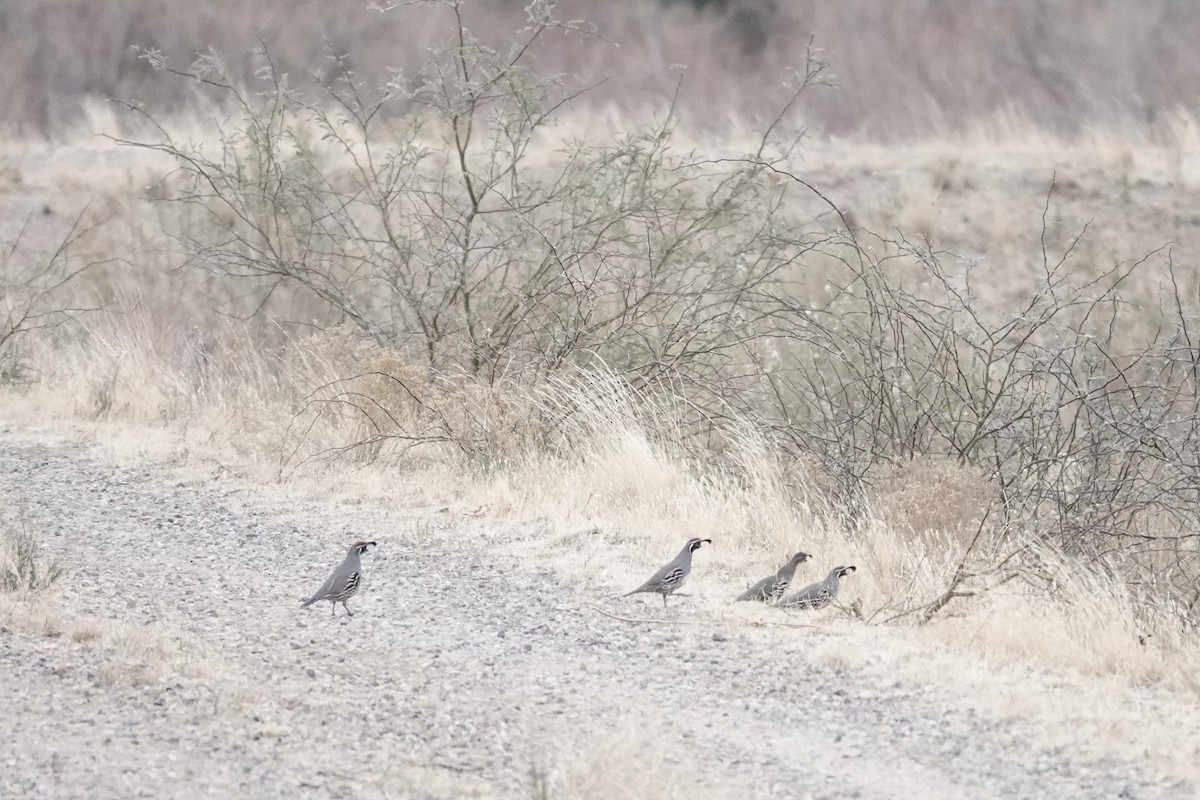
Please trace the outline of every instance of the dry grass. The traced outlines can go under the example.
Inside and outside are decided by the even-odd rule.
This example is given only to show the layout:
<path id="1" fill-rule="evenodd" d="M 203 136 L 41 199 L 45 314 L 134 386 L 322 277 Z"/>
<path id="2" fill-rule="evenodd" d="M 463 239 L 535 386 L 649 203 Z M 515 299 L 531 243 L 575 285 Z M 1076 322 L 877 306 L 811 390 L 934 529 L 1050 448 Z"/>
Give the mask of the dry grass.
<path id="1" fill-rule="evenodd" d="M 895 468 L 874 484 L 866 515 L 838 504 L 824 471 L 804 456 L 784 456 L 755 428 L 734 422 L 724 430 L 719 458 L 697 446 L 675 396 L 661 390 L 637 390 L 600 369 L 564 375 L 533 387 L 503 382 L 486 386 L 456 375 L 436 375 L 398 351 L 380 349 L 344 328 L 309 325 L 305 307 L 282 296 L 274 325 L 223 316 L 204 303 L 214 288 L 183 271 L 152 229 L 162 212 L 142 202 L 156 168 L 124 151 L 99 150 L 89 141 L 84 147 L 7 145 L 8 196 L 35 209 L 68 172 L 76 176 L 53 199 L 62 206 L 95 198 L 114 222 L 80 245 L 94 258 L 121 253 L 120 266 L 92 274 L 79 291 L 106 298 L 108 307 L 60 335 L 42 335 L 22 344 L 19 356 L 36 370 L 35 386 L 0 386 L 5 422 L 52 428 L 66 421 L 100 437 L 128 456 L 166 457 L 201 472 L 216 465 L 314 490 L 391 496 L 398 502 L 439 502 L 513 518 L 543 520 L 539 534 L 520 533 L 509 546 L 614 593 L 633 586 L 691 535 L 713 537 L 716 545 L 697 556 L 697 575 L 689 589 L 704 613 L 725 614 L 727 598 L 801 548 L 816 556 L 796 579 L 817 578 L 833 563 L 858 565 L 841 598 L 874 624 L 909 625 L 913 610 L 941 594 L 970 545 L 990 488 L 977 471 L 934 456 Z M 1097 241 L 1079 269 L 1125 259 L 1150 244 L 1172 239 L 1181 265 L 1200 252 L 1200 225 L 1173 217 L 1195 199 L 1197 175 L 1195 125 L 1179 123 L 1171 137 L 1090 134 L 1066 143 L 1020 128 L 1006 134 L 920 143 L 900 150 L 858 141 L 816 145 L 805 160 L 864 229 L 914 224 L 950 247 L 975 247 L 996 262 L 1025 258 L 1036 243 L 1050 169 L 1061 169 L 1057 213 L 1066 232 L 1097 216 Z M 1115 579 L 1080 569 L 1049 552 L 1039 554 L 1040 575 L 984 583 L 990 590 L 955 600 L 920 634 L 1002 662 L 1025 661 L 1195 692 L 1196 642 L 1168 615 Z M 1171 205 L 1125 224 L 1110 199 L 1125 189 L 1147 198 L 1168 198 Z M 1022 291 L 1020 270 L 998 270 L 990 288 L 998 305 Z M 77 642 L 120 638 L 90 622 L 70 630 Z M 40 241 L 51 243 L 59 213 L 38 221 Z M 583 111 L 565 127 L 586 129 L 594 117 Z M 582 774 L 570 779 L 582 792 L 598 780 Z M 820 621 L 842 618 L 836 610 L 815 617 Z"/>
<path id="2" fill-rule="evenodd" d="M 18 509 L 12 514 L 9 508 L 0 513 L 0 593 L 35 593 L 50 588 L 61 576 L 61 568 L 55 563 L 49 561 L 41 552 L 37 539 L 26 523 L 22 509 Z"/>
<path id="3" fill-rule="evenodd" d="M 921 456 L 908 463 L 889 468 L 880 480 L 874 508 L 885 526 L 902 531 L 910 531 L 914 536 L 925 539 L 947 537 L 941 546 L 967 547 L 985 512 L 989 500 L 995 490 L 978 468 L 962 465 L 944 457 Z"/>
<path id="4" fill-rule="evenodd" d="M 101 686 L 139 687 L 182 679 L 222 681 L 232 688 L 234 682 L 222 673 L 222 667 L 195 642 L 186 641 L 170 630 L 158 624 L 136 625 L 70 610 L 56 596 L 0 595 L 0 624 L 11 630 L 42 637 L 76 653 L 72 663 L 95 670 L 91 679 Z M 241 699 L 247 699 L 252 695 L 246 691 Z"/>
<path id="5" fill-rule="evenodd" d="M 582 800 L 631 800 L 653 796 L 671 800 L 695 796 L 696 791 L 703 791 L 707 797 L 736 797 L 740 794 L 725 787 L 698 786 L 692 755 L 685 750 L 668 750 L 661 742 L 666 739 L 657 729 L 663 724 L 655 718 L 626 720 L 621 723 L 602 726 L 600 735 L 588 735 L 582 747 L 567 749 L 553 744 L 553 738 L 546 741 L 545 767 L 535 764 L 530 773 L 530 800 L 548 800 L 552 798 L 578 798 Z"/>

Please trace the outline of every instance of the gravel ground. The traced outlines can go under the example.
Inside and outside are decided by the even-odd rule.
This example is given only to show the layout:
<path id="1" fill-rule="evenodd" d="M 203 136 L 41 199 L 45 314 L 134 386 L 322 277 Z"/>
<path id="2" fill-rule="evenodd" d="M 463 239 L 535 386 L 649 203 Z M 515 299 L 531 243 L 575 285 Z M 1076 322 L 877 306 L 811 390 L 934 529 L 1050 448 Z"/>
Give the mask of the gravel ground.
<path id="1" fill-rule="evenodd" d="M 1196 787 L 1156 777 L 1144 764 L 1076 759 L 1063 750 L 1042 747 L 1033 723 L 995 719 L 943 698 L 936 688 L 881 684 L 876 675 L 806 656 L 809 637 L 854 636 L 853 625 L 765 632 L 737 620 L 690 615 L 686 599 L 664 614 L 653 602 L 618 601 L 585 585 L 563 585 L 552 572 L 486 544 L 486 527 L 502 523 L 427 509 L 407 511 L 324 501 L 282 503 L 267 491 L 223 481 L 184 482 L 163 464 L 134 469 L 113 466 L 88 444 L 39 442 L 11 433 L 0 436 L 0 504 L 8 521 L 20 517 L 66 573 L 47 600 L 0 599 L 0 795 L 5 798 L 239 797 L 244 798 L 670 797 L 925 798 L 1195 798 Z M 331 618 L 325 603 L 303 611 L 298 606 L 358 536 L 380 542 L 364 560 L 368 586 L 350 603 L 357 616 Z M 596 612 L 595 603 L 620 614 L 677 619 L 677 624 L 634 624 Z"/>

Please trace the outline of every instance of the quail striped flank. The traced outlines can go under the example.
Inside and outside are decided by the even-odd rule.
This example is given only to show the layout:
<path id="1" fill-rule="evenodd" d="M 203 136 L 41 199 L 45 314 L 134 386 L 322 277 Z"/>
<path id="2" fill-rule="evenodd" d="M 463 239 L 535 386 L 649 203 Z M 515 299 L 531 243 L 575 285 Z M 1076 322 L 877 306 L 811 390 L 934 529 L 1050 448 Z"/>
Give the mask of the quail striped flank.
<path id="1" fill-rule="evenodd" d="M 809 558 L 808 553 L 798 552 L 774 574 L 760 580 L 738 597 L 736 601 L 755 601 L 771 603 L 777 602 L 783 595 L 791 581 L 797 567 Z"/>
<path id="2" fill-rule="evenodd" d="M 779 605 L 783 607 L 807 609 L 819 609 L 825 607 L 835 598 L 838 591 L 840 579 L 857 570 L 855 566 L 838 566 L 833 569 L 823 581 L 807 586 L 796 593 L 780 601 Z"/>
<path id="3" fill-rule="evenodd" d="M 317 592 L 303 602 L 302 607 L 307 607 L 321 600 L 328 600 L 332 602 L 332 610 L 335 617 L 337 603 L 341 602 L 348 616 L 353 616 L 345 602 L 359 590 L 362 579 L 362 570 L 360 556 L 367 551 L 370 546 L 376 546 L 376 542 L 360 540 L 351 545 L 344 560 L 327 579 Z"/>
<path id="4" fill-rule="evenodd" d="M 659 593 L 662 597 L 665 608 L 667 604 L 666 597 L 677 590 L 683 583 L 691 572 L 692 558 L 693 552 L 701 547 L 702 543 L 711 543 L 711 539 L 691 538 L 684 546 L 678 555 L 671 561 L 662 567 L 647 581 L 642 586 L 624 595 L 628 596 L 639 593 Z"/>

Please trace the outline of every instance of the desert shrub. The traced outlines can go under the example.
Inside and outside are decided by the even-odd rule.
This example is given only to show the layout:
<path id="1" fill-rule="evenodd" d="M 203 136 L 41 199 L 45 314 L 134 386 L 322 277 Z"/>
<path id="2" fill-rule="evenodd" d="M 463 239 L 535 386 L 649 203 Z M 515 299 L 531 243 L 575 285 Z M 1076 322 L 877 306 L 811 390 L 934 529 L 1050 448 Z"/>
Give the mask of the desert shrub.
<path id="1" fill-rule="evenodd" d="M 1163 297 L 1131 303 L 1123 288 L 1151 259 L 1104 269 L 1074 262 L 1077 238 L 1052 255 L 1043 228 L 1041 280 L 1020 307 L 987 311 L 971 287 L 971 265 L 899 237 L 851 250 L 834 298 L 821 306 L 791 300 L 774 310 L 782 364 L 773 374 L 777 436 L 793 448 L 818 454 L 851 499 L 879 485 L 879 479 L 931 456 L 951 459 L 992 485 L 986 536 L 972 538 L 966 550 L 982 546 L 969 562 L 1010 560 L 1035 542 L 1073 556 L 1081 563 L 1156 587 L 1195 606 L 1193 585 L 1200 559 L 1195 543 L 1198 528 L 1195 461 L 1182 453 L 1195 450 L 1199 414 L 1191 342 L 1197 309 L 1185 302 L 1172 270 Z M 1029 553 L 1024 564 L 1036 575 L 1040 558 Z"/>
<path id="2" fill-rule="evenodd" d="M 305 104 L 282 83 L 265 101 L 245 95 L 224 80 L 208 60 L 199 75 L 231 92 L 241 112 L 214 154 L 165 138 L 151 146 L 177 156 L 185 178 L 173 199 L 197 210 L 204 224 L 178 232 L 193 265 L 223 279 L 240 280 L 266 303 L 281 285 L 301 290 L 323 307 L 327 320 L 347 320 L 378 344 L 443 372 L 460 371 L 489 383 L 521 374 L 530 381 L 567 365 L 603 363 L 642 383 L 682 381 L 727 400 L 732 393 L 716 366 L 746 347 L 747 324 L 739 299 L 761 290 L 819 240 L 781 210 L 783 191 L 767 177 L 759 157 L 714 164 L 695 153 L 671 151 L 674 116 L 611 142 L 568 141 L 551 167 L 531 163 L 529 154 L 556 112 L 575 91 L 557 81 L 537 80 L 519 65 L 525 49 L 552 24 L 536 18 L 527 40 L 501 58 L 470 39 L 434 53 L 431 64 L 414 89 L 397 82 L 371 93 L 350 82 L 329 95 L 334 111 Z M 402 98 L 429 106 L 435 125 L 426 114 L 376 131 L 379 109 Z"/>
<path id="3" fill-rule="evenodd" d="M 87 236 L 105 224 L 105 218 L 92 218 L 85 207 L 50 248 L 39 248 L 29 234 L 31 218 L 27 218 L 10 241 L 0 242 L 0 386 L 18 386 L 27 384 L 32 380 L 33 366 L 21 357 L 19 346 L 23 340 L 38 332 L 59 331 L 100 305 L 93 300 L 83 300 L 78 290 L 84 276 L 104 264 L 105 259 L 89 259 L 79 246 Z"/>
<path id="4" fill-rule="evenodd" d="M 746 151 L 717 154 L 678 148 L 672 108 L 639 129 L 610 137 L 554 138 L 555 116 L 586 88 L 536 75 L 524 63 L 539 37 L 575 32 L 535 2 L 523 37 L 504 53 L 484 47 L 459 21 L 420 73 L 370 88 L 347 69 L 320 104 L 304 99 L 264 60 L 262 95 L 235 86 L 211 57 L 180 73 L 226 95 L 235 109 L 213 148 L 177 141 L 161 126 L 156 140 L 133 143 L 174 156 L 180 175 L 167 201 L 185 210 L 176 237 L 191 267 L 253 299 L 253 313 L 266 316 L 283 290 L 306 299 L 318 327 L 346 324 L 373 346 L 356 373 L 316 386 L 296 412 L 283 463 L 314 457 L 406 455 L 417 447 L 455 454 L 474 468 L 493 469 L 531 452 L 571 450 L 577 431 L 602 432 L 594 408 L 554 386 L 579 375 L 594 388 L 616 380 L 621 398 L 653 396 L 654 424 L 677 432 L 689 459 L 729 480 L 759 480 L 739 445 L 747 425 L 792 463 L 817 463 L 829 488 L 828 508 L 865 511 L 898 472 L 918 463 L 956 464 L 968 475 L 962 497 L 986 491 L 982 514 L 944 516 L 949 545 L 963 550 L 952 586 L 987 568 L 1035 581 L 1046 548 L 1124 576 L 1171 600 L 1184 619 L 1195 613 L 1196 537 L 1200 402 L 1195 371 L 1196 304 L 1173 279 L 1163 297 L 1129 299 L 1128 278 L 1160 258 L 1103 268 L 1084 262 L 1078 247 L 1086 232 L 1055 246 L 1043 221 L 1038 283 L 1018 308 L 988 310 L 974 293 L 971 263 L 902 236 L 851 230 L 839 208 L 793 169 L 804 138 L 787 115 L 823 70 L 811 59 L 795 77 L 795 98 Z M 354 432 L 332 447 L 311 432 L 323 423 Z M 418 105 L 426 111 L 405 117 L 385 113 L 391 104 Z M 619 413 L 643 413 L 622 399 Z M 914 523 L 901 501 L 892 510 Z"/>

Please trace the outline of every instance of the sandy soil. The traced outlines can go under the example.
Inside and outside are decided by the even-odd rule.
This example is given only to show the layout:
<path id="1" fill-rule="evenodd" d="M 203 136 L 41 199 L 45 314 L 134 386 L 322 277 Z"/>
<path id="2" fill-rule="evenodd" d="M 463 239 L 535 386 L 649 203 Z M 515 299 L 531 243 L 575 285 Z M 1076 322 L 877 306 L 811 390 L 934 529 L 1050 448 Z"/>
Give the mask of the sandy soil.
<path id="1" fill-rule="evenodd" d="M 910 679 L 912 662 L 925 658 L 919 645 L 886 648 L 886 634 L 830 612 L 798 616 L 768 609 L 749 616 L 678 599 L 665 613 L 655 598 L 620 598 L 612 587 L 566 581 L 528 557 L 519 560 L 493 529 L 521 524 L 435 509 L 402 509 L 375 502 L 282 501 L 277 490 L 218 479 L 196 479 L 162 463 L 113 464 L 96 445 L 10 429 L 0 435 L 0 503 L 66 571 L 58 585 L 40 597 L 0 595 L 0 720 L 0 796 L 16 798 L 239 797 L 252 798 L 658 797 L 951 798 L 1193 798 L 1198 787 L 1153 751 L 1154 720 L 1169 716 L 1168 700 L 1147 692 L 1104 693 L 1115 735 L 1106 747 L 1071 741 L 1074 724 L 1037 693 L 1087 698 L 1086 687 L 1046 687 L 1043 675 L 1013 672 L 954 679 Z M 352 619 L 298 606 L 358 536 L 378 540 Z M 1026 714 L 982 697 L 1030 697 Z"/>

